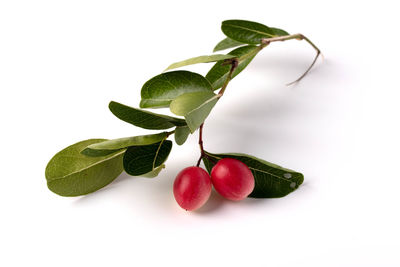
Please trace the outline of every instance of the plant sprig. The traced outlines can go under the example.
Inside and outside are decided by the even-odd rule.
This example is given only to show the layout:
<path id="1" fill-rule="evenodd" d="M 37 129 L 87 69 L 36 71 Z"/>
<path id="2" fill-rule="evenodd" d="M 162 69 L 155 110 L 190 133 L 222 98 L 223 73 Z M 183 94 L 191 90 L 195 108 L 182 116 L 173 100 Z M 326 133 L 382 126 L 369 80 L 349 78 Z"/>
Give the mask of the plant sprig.
<path id="1" fill-rule="evenodd" d="M 123 170 L 133 176 L 156 177 L 164 167 L 174 143 L 168 139 L 172 134 L 177 145 L 183 145 L 189 136 L 199 129 L 199 140 L 200 156 L 196 163 L 198 167 L 202 160 L 209 173 L 219 159 L 228 157 L 240 160 L 248 166 L 255 178 L 255 187 L 250 197 L 263 198 L 282 197 L 296 190 L 304 179 L 302 174 L 248 155 L 235 153 L 217 154 L 205 151 L 203 143 L 203 132 L 204 122 L 218 101 L 224 94 L 231 80 L 243 70 L 259 52 L 273 42 L 292 40 L 305 40 L 318 52 L 311 64 L 303 74 L 291 84 L 298 82 L 306 76 L 314 65 L 321 53 L 318 47 L 302 34 L 290 34 L 284 30 L 245 20 L 228 20 L 222 22 L 221 30 L 227 36 L 215 46 L 214 53 L 231 48 L 235 48 L 228 53 L 199 56 L 171 64 L 164 72 L 148 80 L 141 89 L 140 108 L 135 108 L 111 101 L 109 105 L 110 111 L 118 118 L 135 126 L 150 130 L 163 130 L 174 128 L 173 130 L 140 136 L 126 137 L 112 140 L 100 139 L 91 139 L 79 142 L 64 149 L 56 154 L 47 165 L 45 173 L 49 189 L 60 196 L 76 196 L 91 193 L 111 183 Z M 170 70 L 194 64 L 216 62 L 205 76 L 185 70 Z M 167 116 L 148 111 L 147 108 L 169 108 L 172 113 L 180 117 Z"/>

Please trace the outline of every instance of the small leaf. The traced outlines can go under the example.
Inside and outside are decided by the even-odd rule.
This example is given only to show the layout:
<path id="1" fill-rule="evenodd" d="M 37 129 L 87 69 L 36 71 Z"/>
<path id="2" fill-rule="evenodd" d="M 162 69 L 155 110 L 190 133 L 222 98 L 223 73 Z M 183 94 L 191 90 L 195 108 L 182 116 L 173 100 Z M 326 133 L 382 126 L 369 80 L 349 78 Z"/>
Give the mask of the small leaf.
<path id="1" fill-rule="evenodd" d="M 109 105 L 110 111 L 117 117 L 122 120 L 126 122 L 145 129 L 149 129 L 154 130 L 171 128 L 177 126 L 185 126 L 186 122 L 182 119 L 154 113 L 144 110 L 134 108 L 112 101 L 111 101 Z"/>
<path id="2" fill-rule="evenodd" d="M 196 92 L 194 93 L 189 93 L 181 95 L 171 102 L 170 110 L 177 115 L 181 115 L 185 116 L 186 122 L 192 133 L 202 124 L 207 117 L 218 100 L 220 95 L 217 95 L 212 92 Z"/>
<path id="3" fill-rule="evenodd" d="M 302 174 L 289 169 L 287 169 L 249 155 L 236 153 L 222 154 L 212 154 L 206 151 L 206 155 L 211 158 L 211 160 L 204 156 L 203 161 L 209 173 L 210 172 L 215 163 L 222 158 L 233 158 L 241 161 L 249 167 L 255 178 L 255 188 L 249 197 L 260 198 L 270 198 L 283 197 L 297 189 L 303 182 L 304 178 Z"/>
<path id="4" fill-rule="evenodd" d="M 87 194 L 95 191 L 107 185 L 120 175 L 123 170 L 122 160 L 124 151 L 120 151 L 101 157 L 88 157 L 80 153 L 83 149 L 89 145 L 104 141 L 106 139 L 91 139 L 82 141 L 68 147 L 57 153 L 49 162 L 46 168 L 45 172 L 48 188 L 55 193 L 62 196 L 77 196 Z"/>
<path id="5" fill-rule="evenodd" d="M 270 28 L 274 33 L 276 36 L 284 36 L 289 35 L 289 33 L 281 29 L 277 28 L 270 27 Z"/>
<path id="6" fill-rule="evenodd" d="M 223 50 L 230 48 L 232 48 L 243 45 L 245 44 L 234 40 L 227 37 L 227 38 L 224 39 L 217 44 L 214 49 L 213 52 L 215 52 Z"/>
<path id="7" fill-rule="evenodd" d="M 183 145 L 186 141 L 190 133 L 190 130 L 188 126 L 183 126 L 179 127 L 176 127 L 175 132 L 175 142 L 179 145 Z"/>
<path id="8" fill-rule="evenodd" d="M 155 108 L 168 107 L 172 100 L 185 93 L 205 91 L 211 91 L 212 89 L 210 84 L 202 75 L 187 71 L 172 71 L 155 76 L 144 84 L 141 91 L 141 97 L 140 108 Z"/>
<path id="9" fill-rule="evenodd" d="M 161 166 L 166 160 L 171 150 L 172 146 L 172 142 L 168 140 L 153 144 L 142 146 L 133 146 L 128 148 L 125 153 L 123 160 L 123 165 L 126 172 L 131 175 L 136 176 L 145 175 L 151 172 L 155 171 L 157 167 Z"/>
<path id="10" fill-rule="evenodd" d="M 207 63 L 214 62 L 227 59 L 234 58 L 234 56 L 232 55 L 228 55 L 214 54 L 216 55 L 211 55 L 194 57 L 189 59 L 174 63 L 169 66 L 165 71 L 185 66 L 190 65 L 201 63 Z"/>
<path id="11" fill-rule="evenodd" d="M 272 29 L 265 25 L 255 22 L 243 20 L 228 20 L 222 22 L 221 28 L 224 34 L 228 37 L 239 42 L 249 44 L 260 44 L 263 38 L 270 38 L 278 36 Z"/>
<path id="12" fill-rule="evenodd" d="M 248 46 L 243 46 L 233 50 L 228 54 L 238 57 L 238 66 L 234 71 L 232 77 L 234 77 L 240 73 L 251 61 L 260 50 L 260 48 L 256 46 L 246 45 Z M 219 61 L 214 65 L 206 75 L 206 79 L 211 83 L 214 90 L 221 88 L 227 77 L 231 67 L 230 65 L 222 65 L 223 61 Z"/>
<path id="13" fill-rule="evenodd" d="M 81 153 L 85 155 L 90 156 L 106 155 L 114 152 L 118 150 L 133 146 L 147 145 L 157 143 L 163 140 L 168 136 L 168 132 L 162 132 L 162 133 L 146 135 L 130 137 L 121 138 L 110 140 L 105 141 L 89 145 L 89 146 L 84 149 Z"/>

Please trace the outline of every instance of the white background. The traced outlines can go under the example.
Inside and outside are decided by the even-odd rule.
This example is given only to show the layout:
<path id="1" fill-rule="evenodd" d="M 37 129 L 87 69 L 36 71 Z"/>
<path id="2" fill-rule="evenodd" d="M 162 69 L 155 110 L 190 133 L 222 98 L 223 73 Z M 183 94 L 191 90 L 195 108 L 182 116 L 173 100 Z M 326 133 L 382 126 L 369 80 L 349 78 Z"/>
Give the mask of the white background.
<path id="1" fill-rule="evenodd" d="M 399 171 L 399 63 L 398 10 L 394 1 L 159 1 L 42 1 L 1 0 L 0 8 L 1 179 L 0 266 L 316 266 L 400 266 Z M 63 198 L 47 190 L 44 172 L 47 162 L 56 152 L 78 141 L 91 138 L 114 138 L 149 133 L 116 119 L 107 108 L 108 102 L 112 100 L 138 107 L 141 86 L 171 63 L 193 56 L 209 54 L 216 43 L 223 38 L 219 23 L 226 19 L 247 19 L 282 28 L 292 33 L 302 32 L 319 46 L 325 56 L 302 82 L 290 87 L 284 85 L 299 76 L 311 62 L 315 52 L 307 43 L 294 40 L 270 45 L 233 81 L 205 124 L 205 149 L 214 152 L 238 152 L 247 153 L 304 173 L 306 182 L 297 191 L 281 199 L 248 199 L 239 203 L 225 201 L 214 192 L 209 202 L 197 212 L 187 212 L 179 208 L 172 195 L 172 182 L 182 168 L 195 164 L 198 157 L 197 133 L 182 147 L 174 146 L 165 170 L 155 179 L 121 176 L 104 189 L 83 197 Z M 205 74 L 211 64 L 186 68 Z"/>

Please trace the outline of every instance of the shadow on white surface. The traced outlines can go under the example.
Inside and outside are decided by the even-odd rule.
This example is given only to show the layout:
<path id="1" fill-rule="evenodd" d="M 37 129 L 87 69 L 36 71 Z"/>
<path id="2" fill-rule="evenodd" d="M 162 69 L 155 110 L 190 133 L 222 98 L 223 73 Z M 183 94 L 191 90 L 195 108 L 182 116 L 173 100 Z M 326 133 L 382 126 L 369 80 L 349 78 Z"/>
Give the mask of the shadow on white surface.
<path id="1" fill-rule="evenodd" d="M 207 120 L 204 132 L 205 150 L 216 153 L 227 153 L 231 152 L 246 153 L 301 172 L 306 171 L 313 163 L 314 159 L 325 155 L 320 153 L 325 153 L 322 138 L 328 138 L 326 133 L 332 130 L 325 123 L 336 103 L 332 99 L 335 95 L 332 88 L 323 87 L 319 90 L 304 80 L 287 88 L 282 82 L 278 87 L 273 85 L 277 80 L 275 76 L 271 84 L 258 85 L 254 88 L 250 88 L 252 93 L 248 94 L 242 91 L 233 92 L 240 89 L 240 80 L 229 89 L 233 91 L 214 110 L 215 114 Z M 108 195 L 121 201 L 126 201 L 135 211 L 138 207 L 137 201 L 146 202 L 146 206 L 154 206 L 159 211 L 172 210 L 176 205 L 172 191 L 173 179 L 182 168 L 194 164 L 197 158 L 197 132 L 186 145 L 180 146 L 175 145 L 167 163 L 167 167 L 155 178 L 132 177 L 124 172 L 114 181 L 109 185 L 94 193 L 79 198 L 73 203 L 78 204 L 91 203 L 100 196 Z M 208 203 L 194 213 L 200 215 L 211 214 L 229 207 L 233 204 L 240 206 L 263 206 L 273 202 L 269 199 L 247 199 L 239 203 L 230 203 L 213 191 Z M 336 78 L 331 70 L 329 76 L 324 77 L 328 70 L 321 69 L 317 78 L 312 72 L 305 78 L 329 81 Z M 319 179 L 317 171 L 312 173 L 314 180 L 306 175 L 304 184 L 294 194 L 304 194 L 309 184 Z M 265 59 L 258 60 L 258 68 L 264 68 L 263 64 L 276 64 Z M 303 66 L 298 59 L 298 68 L 302 70 Z M 330 64 L 327 68 L 335 67 L 335 64 Z M 292 61 L 285 64 L 292 66 Z M 320 63 L 316 68 L 322 68 Z M 264 70 L 270 76 L 268 70 Z M 302 169 L 296 169 L 299 165 Z M 327 63 L 326 59 L 323 64 Z"/>
<path id="2" fill-rule="evenodd" d="M 213 189 L 212 191 L 209 199 L 206 204 L 197 210 L 193 212 L 195 213 L 193 214 L 200 215 L 208 215 L 211 213 L 217 212 L 224 207 L 224 204 L 226 204 L 226 200 L 221 196 Z"/>

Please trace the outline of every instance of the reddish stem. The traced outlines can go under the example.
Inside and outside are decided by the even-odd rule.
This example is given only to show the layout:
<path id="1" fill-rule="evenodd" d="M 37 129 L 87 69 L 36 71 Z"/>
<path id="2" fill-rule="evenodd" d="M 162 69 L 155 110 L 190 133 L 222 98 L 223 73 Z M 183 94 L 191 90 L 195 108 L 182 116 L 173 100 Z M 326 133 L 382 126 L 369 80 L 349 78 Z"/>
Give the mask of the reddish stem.
<path id="1" fill-rule="evenodd" d="M 199 167 L 200 164 L 203 157 L 206 155 L 204 151 L 203 142 L 202 138 L 203 128 L 204 122 L 200 125 L 199 132 L 199 143 L 198 141 L 200 148 L 200 150 L 201 154 L 197 162 L 196 166 Z"/>
<path id="2" fill-rule="evenodd" d="M 232 78 L 234 70 L 238 67 L 238 60 L 235 58 L 228 60 L 223 64 L 231 64 L 231 68 L 223 85 L 221 89 L 218 94 L 220 98 L 223 95 L 226 88 Z M 201 153 L 196 165 L 198 167 L 200 166 L 201 160 L 204 158 L 202 157 L 206 157 L 211 160 L 211 158 L 207 156 L 207 155 L 204 151 L 202 136 L 203 134 L 203 130 L 204 122 L 200 125 L 199 132 L 199 141 L 200 151 Z"/>

